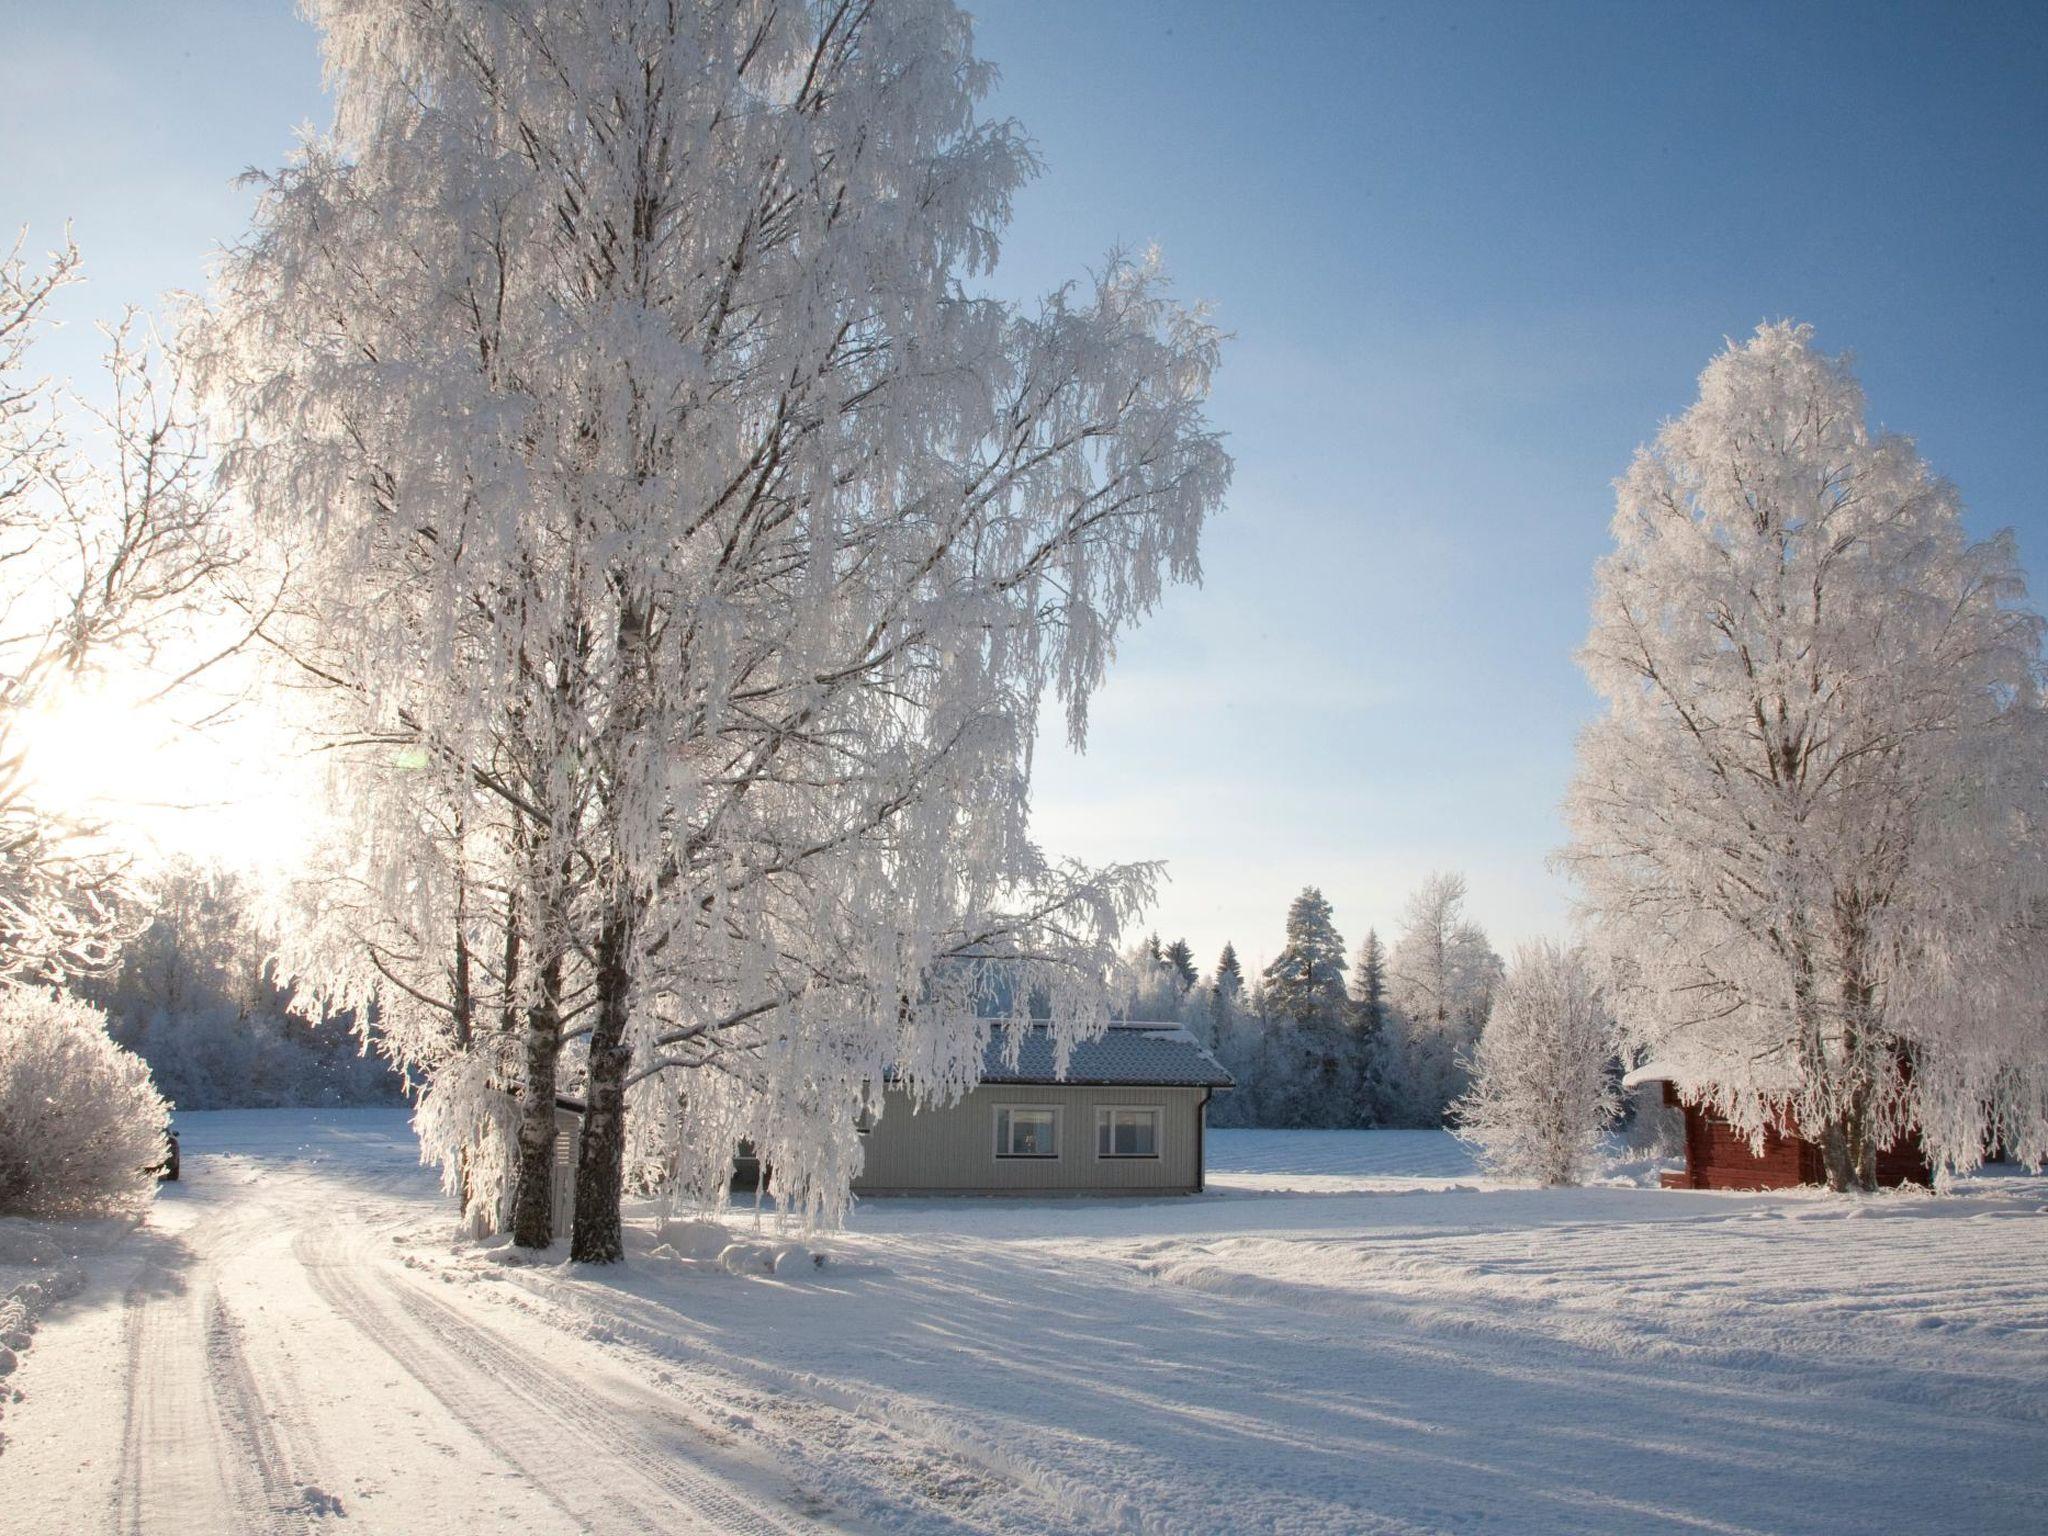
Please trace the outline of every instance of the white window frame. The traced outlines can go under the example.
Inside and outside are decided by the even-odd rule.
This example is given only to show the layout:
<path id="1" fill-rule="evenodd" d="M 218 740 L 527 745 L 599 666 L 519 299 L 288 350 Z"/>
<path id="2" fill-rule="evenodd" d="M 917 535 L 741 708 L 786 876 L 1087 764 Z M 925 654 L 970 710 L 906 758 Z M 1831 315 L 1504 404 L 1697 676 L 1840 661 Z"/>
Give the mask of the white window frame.
<path id="1" fill-rule="evenodd" d="M 1095 1151 L 1098 1160 L 1157 1160 L 1161 1158 L 1164 1129 L 1164 1106 L 1159 1104 L 1106 1104 L 1097 1106 Z M 1153 1125 L 1153 1150 L 1148 1153 L 1119 1153 L 1114 1150 L 1113 1116 L 1118 1113 L 1135 1113 L 1150 1114 Z M 1109 1135 L 1109 1144 L 1112 1150 L 1103 1151 L 1105 1130 Z"/>
<path id="2" fill-rule="evenodd" d="M 994 1155 L 997 1160 L 1038 1161 L 1056 1161 L 1060 1159 L 1061 1127 L 1060 1106 L 1048 1104 L 1004 1103 L 993 1106 Z M 1051 1120 L 1051 1151 L 1046 1153 L 1022 1153 L 1011 1151 L 1004 1133 L 1010 1124 L 1007 1117 L 1019 1111 L 1047 1113 Z"/>

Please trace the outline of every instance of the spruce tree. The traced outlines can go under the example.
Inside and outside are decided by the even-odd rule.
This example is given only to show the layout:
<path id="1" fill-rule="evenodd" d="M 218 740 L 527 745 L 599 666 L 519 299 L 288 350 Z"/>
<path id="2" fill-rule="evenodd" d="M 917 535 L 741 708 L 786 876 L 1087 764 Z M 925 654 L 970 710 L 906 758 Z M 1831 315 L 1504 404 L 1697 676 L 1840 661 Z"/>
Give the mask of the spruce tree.
<path id="1" fill-rule="evenodd" d="M 1217 963 L 1215 975 L 1215 989 L 1233 1000 L 1243 993 L 1244 981 L 1242 967 L 1232 942 L 1226 941 Z"/>
<path id="2" fill-rule="evenodd" d="M 1360 1127 L 1378 1124 L 1386 1117 L 1386 1091 L 1384 1074 L 1378 1063 L 1387 1020 L 1385 952 L 1375 929 L 1369 929 L 1353 963 L 1350 1031 L 1346 1042 L 1349 1122 Z"/>
<path id="3" fill-rule="evenodd" d="M 1369 929 L 1359 948 L 1352 971 L 1354 1029 L 1366 1040 L 1375 1039 L 1384 1027 L 1386 1016 L 1386 976 L 1384 948 L 1375 929 Z"/>

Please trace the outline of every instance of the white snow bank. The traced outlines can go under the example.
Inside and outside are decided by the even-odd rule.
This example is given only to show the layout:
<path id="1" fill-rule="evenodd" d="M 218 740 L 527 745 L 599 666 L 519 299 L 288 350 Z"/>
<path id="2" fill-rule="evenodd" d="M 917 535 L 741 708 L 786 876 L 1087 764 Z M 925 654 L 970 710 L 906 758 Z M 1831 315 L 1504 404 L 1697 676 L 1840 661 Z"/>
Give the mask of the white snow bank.
<path id="1" fill-rule="evenodd" d="M 84 1260 L 125 1236 L 135 1225 L 127 1220 L 93 1219 L 72 1221 L 0 1216 L 0 1415 L 17 1394 L 8 1382 L 30 1346 L 43 1315 L 53 1306 L 78 1294 L 88 1281 Z"/>

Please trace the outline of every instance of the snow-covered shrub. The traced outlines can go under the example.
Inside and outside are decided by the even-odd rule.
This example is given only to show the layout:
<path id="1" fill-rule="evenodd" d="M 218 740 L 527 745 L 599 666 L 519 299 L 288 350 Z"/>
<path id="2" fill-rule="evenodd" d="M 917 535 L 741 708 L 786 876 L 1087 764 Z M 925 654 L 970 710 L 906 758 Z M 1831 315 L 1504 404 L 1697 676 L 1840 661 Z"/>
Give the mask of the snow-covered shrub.
<path id="1" fill-rule="evenodd" d="M 1472 1087 L 1453 1107 L 1459 1134 L 1495 1173 L 1556 1185 L 1581 1183 L 1596 1158 L 1602 1135 L 1619 1113 L 1619 1097 L 1607 1065 L 1613 1053 L 1614 1026 L 1584 952 L 1545 941 L 1520 948 L 1499 987 L 1474 1056 Z"/>
<path id="2" fill-rule="evenodd" d="M 154 1168 L 165 1156 L 168 1111 L 143 1061 L 111 1040 L 104 1013 L 75 999 L 29 987 L 0 986 L 0 1213 L 61 1216 L 116 1210 L 145 1200 L 155 1186 Z"/>

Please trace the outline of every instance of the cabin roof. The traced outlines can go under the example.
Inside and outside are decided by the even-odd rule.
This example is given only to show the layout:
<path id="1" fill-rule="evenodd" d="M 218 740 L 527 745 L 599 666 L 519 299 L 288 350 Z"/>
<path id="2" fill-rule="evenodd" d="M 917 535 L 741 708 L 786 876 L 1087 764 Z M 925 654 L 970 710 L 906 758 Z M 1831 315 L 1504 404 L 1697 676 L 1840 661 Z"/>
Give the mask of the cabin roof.
<path id="1" fill-rule="evenodd" d="M 1228 1089 L 1234 1086 L 1231 1076 L 1193 1035 L 1176 1023 L 1115 1022 L 1100 1036 L 1073 1044 L 1064 1075 L 1056 1071 L 1056 1054 L 1051 1030 L 1043 1026 L 994 1025 L 985 1053 L 981 1081 L 986 1084 L 1109 1086 L 1178 1086 Z M 1013 1045 L 1017 1053 L 1014 1066 L 1008 1058 Z"/>
<path id="2" fill-rule="evenodd" d="M 1633 1088 L 1644 1084 L 1668 1082 L 1681 1085 L 1684 1081 L 1677 1069 L 1665 1063 L 1652 1060 L 1629 1071 L 1622 1077 L 1622 1087 Z"/>

